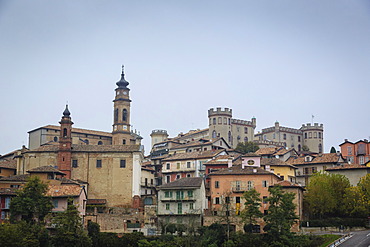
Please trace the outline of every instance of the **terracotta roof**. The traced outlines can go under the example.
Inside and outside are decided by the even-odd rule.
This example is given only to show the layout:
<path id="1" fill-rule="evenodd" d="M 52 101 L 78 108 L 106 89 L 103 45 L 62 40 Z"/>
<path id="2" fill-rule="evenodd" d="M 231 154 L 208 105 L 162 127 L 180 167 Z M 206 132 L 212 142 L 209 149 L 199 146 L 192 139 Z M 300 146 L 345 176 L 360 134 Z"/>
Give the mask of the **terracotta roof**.
<path id="1" fill-rule="evenodd" d="M 88 183 L 81 180 L 79 180 L 69 179 L 64 177 L 60 179 L 62 185 L 63 184 L 75 184 L 79 185 L 83 184 L 87 184 Z"/>
<path id="2" fill-rule="evenodd" d="M 128 152 L 139 151 L 140 149 L 140 145 L 82 145 L 72 144 L 72 152 Z M 44 146 L 40 146 L 39 148 L 28 151 L 24 152 L 26 153 L 41 152 L 56 152 L 60 149 L 58 145 L 46 145 Z"/>
<path id="3" fill-rule="evenodd" d="M 182 160 L 196 159 L 211 158 L 219 154 L 225 150 L 206 150 L 208 151 L 196 152 L 191 152 L 176 154 L 173 155 L 168 157 L 168 158 L 163 159 L 163 161 Z"/>
<path id="4" fill-rule="evenodd" d="M 275 158 L 262 158 L 261 161 L 261 165 L 279 166 L 287 166 L 297 169 L 299 169 L 290 164 L 279 159 Z"/>
<path id="5" fill-rule="evenodd" d="M 343 164 L 345 165 L 334 166 L 336 167 L 331 167 L 326 169 L 327 171 L 336 170 L 344 170 L 361 169 L 370 169 L 370 167 L 364 165 L 352 164 Z"/>
<path id="6" fill-rule="evenodd" d="M 42 167 L 37 167 L 27 171 L 29 173 L 55 173 L 61 175 L 67 175 L 56 168 L 52 166 L 40 166 Z"/>
<path id="7" fill-rule="evenodd" d="M 192 136 L 190 135 L 196 134 L 202 132 L 208 132 L 209 128 L 205 128 L 207 129 L 197 130 L 192 130 L 188 132 L 183 134 L 179 134 L 179 136 L 171 138 L 173 140 L 184 138 L 188 137 L 186 136 Z"/>
<path id="8" fill-rule="evenodd" d="M 290 149 L 282 148 L 278 150 L 274 155 L 283 155 L 296 149 L 292 148 L 288 148 Z"/>
<path id="9" fill-rule="evenodd" d="M 72 128 L 72 132 L 84 134 L 97 135 L 101 136 L 112 137 L 112 133 L 108 132 L 92 130 L 77 128 Z M 41 129 L 47 129 L 56 130 L 60 131 L 60 126 L 50 125 L 45 125 L 47 126 L 40 127 L 30 131 L 28 133 Z"/>
<path id="10" fill-rule="evenodd" d="M 340 161 L 340 157 L 342 156 L 335 153 L 325 153 L 327 154 L 312 155 L 308 155 L 312 157 L 313 157 L 311 161 L 305 161 L 305 157 L 307 156 L 298 156 L 300 157 L 293 156 L 289 158 L 286 162 L 292 165 L 300 165 L 313 164 L 332 163 L 336 163 Z"/>
<path id="11" fill-rule="evenodd" d="M 29 174 L 25 174 L 23 175 L 17 175 L 6 177 L 4 177 L 0 178 L 0 181 L 8 181 L 21 182 L 25 182 L 30 175 Z"/>
<path id="12" fill-rule="evenodd" d="M 80 195 L 82 188 L 78 185 L 49 185 L 48 188 L 48 192 L 47 190 L 46 196 L 57 197 L 77 197 Z"/>
<path id="13" fill-rule="evenodd" d="M 0 160 L 0 168 L 13 169 L 15 170 L 16 168 L 16 164 L 17 164 L 16 160 L 7 160 L 3 159 L 5 160 Z"/>
<path id="14" fill-rule="evenodd" d="M 230 158 L 234 158 L 232 156 L 228 155 L 221 155 L 203 164 L 206 165 L 213 165 L 224 164 L 228 164 L 229 157 Z"/>
<path id="15" fill-rule="evenodd" d="M 170 156 L 168 155 L 170 154 L 166 154 L 159 156 L 151 157 L 151 160 L 164 159 Z"/>
<path id="16" fill-rule="evenodd" d="M 203 181 L 203 178 L 199 177 L 189 177 L 185 178 L 182 178 L 166 184 L 159 186 L 158 189 L 166 189 L 183 188 L 199 188 L 201 185 Z"/>
<path id="17" fill-rule="evenodd" d="M 280 181 L 275 184 L 282 186 L 283 187 L 296 187 L 301 189 L 304 190 L 304 188 L 300 185 L 296 183 L 291 182 L 286 180 L 282 181 Z M 272 184 L 270 187 L 273 186 Z"/>
<path id="18" fill-rule="evenodd" d="M 17 192 L 18 188 L 0 188 L 0 195 L 16 195 L 16 190 Z"/>
<path id="19" fill-rule="evenodd" d="M 255 152 L 256 154 L 261 155 L 271 155 L 275 153 L 279 148 L 275 147 L 264 147 L 266 148 L 261 148 Z"/>
<path id="20" fill-rule="evenodd" d="M 239 164 L 238 166 L 233 166 L 229 168 L 223 168 L 209 174 L 210 176 L 215 175 L 272 175 L 276 176 L 275 174 L 269 171 L 267 171 L 261 168 L 245 167 L 243 170 L 242 168 Z"/>

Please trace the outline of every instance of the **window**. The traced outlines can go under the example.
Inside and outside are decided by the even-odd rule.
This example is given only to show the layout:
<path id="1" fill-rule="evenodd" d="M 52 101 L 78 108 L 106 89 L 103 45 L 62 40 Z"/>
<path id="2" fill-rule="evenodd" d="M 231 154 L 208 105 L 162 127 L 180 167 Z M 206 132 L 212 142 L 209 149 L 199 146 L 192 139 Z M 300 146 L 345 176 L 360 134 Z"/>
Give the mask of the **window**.
<path id="1" fill-rule="evenodd" d="M 283 137 L 283 139 L 286 140 L 286 134 L 284 132 Z"/>
<path id="2" fill-rule="evenodd" d="M 263 188 L 264 187 L 268 187 L 268 181 L 267 180 L 263 180 L 262 183 Z"/>
<path id="3" fill-rule="evenodd" d="M 180 175 L 178 173 L 176 176 L 176 180 L 180 179 Z"/>
<path id="4" fill-rule="evenodd" d="M 122 121 L 126 122 L 127 120 L 127 110 L 125 109 L 123 109 L 122 114 Z"/>
<path id="5" fill-rule="evenodd" d="M 72 160 L 72 166 L 73 168 L 77 168 L 78 166 L 78 160 Z"/>
<path id="6" fill-rule="evenodd" d="M 240 197 L 236 197 L 236 203 L 240 203 Z"/>
<path id="7" fill-rule="evenodd" d="M 191 177 L 191 174 L 187 174 L 186 177 Z"/>
<path id="8" fill-rule="evenodd" d="M 312 167 L 311 170 L 312 170 L 312 174 L 316 173 L 317 172 L 317 168 L 316 167 Z"/>
<path id="9" fill-rule="evenodd" d="M 191 168 L 191 162 L 187 162 L 187 168 Z"/>
<path id="10" fill-rule="evenodd" d="M 63 130 L 63 137 L 66 138 L 67 136 L 67 129 L 65 127 Z"/>
<path id="11" fill-rule="evenodd" d="M 193 191 L 188 191 L 188 196 L 189 198 L 193 197 Z"/>
<path id="12" fill-rule="evenodd" d="M 54 142 L 57 142 L 58 141 L 58 137 L 54 137 Z"/>
<path id="13" fill-rule="evenodd" d="M 220 204 L 220 198 L 219 197 L 215 197 L 215 204 Z"/>
<path id="14" fill-rule="evenodd" d="M 267 204 L 267 196 L 263 196 L 263 204 Z"/>
<path id="15" fill-rule="evenodd" d="M 170 205 L 171 204 L 167 203 L 164 205 L 166 206 L 166 210 L 170 210 Z"/>
<path id="16" fill-rule="evenodd" d="M 86 139 L 83 141 L 87 144 L 89 144 L 89 140 L 87 139 Z"/>
<path id="17" fill-rule="evenodd" d="M 222 118 L 220 117 L 218 117 L 218 124 L 222 124 Z"/>
<path id="18" fill-rule="evenodd" d="M 10 184 L 10 188 L 20 188 L 20 185 L 16 185 L 12 184 L 11 186 Z"/>
<path id="19" fill-rule="evenodd" d="M 170 183 L 170 176 L 168 176 L 170 175 L 166 176 L 166 183 Z"/>
<path id="20" fill-rule="evenodd" d="M 359 164 L 362 165 L 366 162 L 363 161 L 365 161 L 364 156 L 359 156 Z"/>
<path id="21" fill-rule="evenodd" d="M 298 142 L 300 142 L 301 141 L 301 137 L 299 135 L 298 137 Z"/>
<path id="22" fill-rule="evenodd" d="M 126 168 L 126 160 L 120 160 L 120 168 Z"/>
<path id="23" fill-rule="evenodd" d="M 103 143 L 104 142 L 100 141 L 99 140 L 98 145 L 103 145 Z"/>
<path id="24" fill-rule="evenodd" d="M 250 190 L 253 188 L 253 182 L 252 181 L 248 181 L 247 184 L 247 189 Z"/>
<path id="25" fill-rule="evenodd" d="M 322 144 L 321 143 L 318 145 L 319 153 L 322 153 L 323 149 L 322 151 Z"/>
<path id="26" fill-rule="evenodd" d="M 122 141 L 123 146 L 124 145 L 126 144 L 126 140 L 124 138 Z"/>
<path id="27" fill-rule="evenodd" d="M 229 117 L 228 119 L 228 125 L 232 124 L 231 123 L 231 121 Z"/>
<path id="28" fill-rule="evenodd" d="M 230 145 L 232 138 L 232 136 L 230 130 L 228 133 L 228 141 Z"/>
<path id="29" fill-rule="evenodd" d="M 248 137 L 245 137 L 244 140 L 244 142 L 248 142 Z"/>
<path id="30" fill-rule="evenodd" d="M 165 198 L 172 198 L 172 191 L 165 191 Z"/>
<path id="31" fill-rule="evenodd" d="M 224 125 L 227 125 L 227 119 L 228 118 L 224 117 Z"/>
<path id="32" fill-rule="evenodd" d="M 184 199 L 184 191 L 176 191 L 176 198 L 177 200 Z"/>
<path id="33" fill-rule="evenodd" d="M 240 191 L 241 189 L 241 182 L 239 181 L 235 181 L 235 189 L 236 191 Z"/>
<path id="34" fill-rule="evenodd" d="M 177 163 L 177 169 L 180 169 L 180 163 Z"/>
<path id="35" fill-rule="evenodd" d="M 309 137 L 311 140 L 312 136 L 312 132 L 309 132 Z"/>
<path id="36" fill-rule="evenodd" d="M 244 133 L 247 134 L 248 132 L 248 128 L 246 126 L 244 129 Z"/>
<path id="37" fill-rule="evenodd" d="M 10 207 L 11 198 L 9 197 L 5 197 L 5 208 L 3 209 L 9 209 Z"/>
<path id="38" fill-rule="evenodd" d="M 317 132 L 314 132 L 314 138 L 317 138 Z"/>
<path id="39" fill-rule="evenodd" d="M 53 207 L 56 208 L 58 208 L 58 200 L 57 199 L 53 199 L 53 203 L 52 201 L 53 205 Z"/>
<path id="40" fill-rule="evenodd" d="M 304 170 L 303 174 L 308 175 L 309 173 L 309 168 L 304 168 Z"/>
<path id="41" fill-rule="evenodd" d="M 189 204 L 189 209 L 192 210 L 194 209 L 194 204 L 192 203 Z"/>
<path id="42" fill-rule="evenodd" d="M 321 132 L 318 132 L 318 137 L 321 138 Z"/>
<path id="43" fill-rule="evenodd" d="M 348 155 L 352 155 L 352 148 L 353 147 L 349 146 L 348 145 L 347 150 Z"/>
<path id="44" fill-rule="evenodd" d="M 216 118 L 213 118 L 213 125 L 216 125 Z"/>
<path id="45" fill-rule="evenodd" d="M 219 188 L 219 181 L 215 181 L 215 188 Z"/>
<path id="46" fill-rule="evenodd" d="M 301 150 L 301 145 L 299 143 L 298 148 L 299 153 Z"/>
<path id="47" fill-rule="evenodd" d="M 167 163 L 166 165 L 166 169 L 169 170 L 170 170 L 170 163 Z"/>
<path id="48" fill-rule="evenodd" d="M 101 168 L 102 166 L 102 160 L 96 160 L 96 166 L 97 168 Z"/>
<path id="49" fill-rule="evenodd" d="M 304 136 L 305 139 L 307 139 L 307 133 L 305 133 Z"/>
<path id="50" fill-rule="evenodd" d="M 118 109 L 115 109 L 114 117 L 114 121 L 117 122 L 118 120 Z"/>
<path id="51" fill-rule="evenodd" d="M 178 214 L 182 214 L 182 203 L 178 203 Z"/>

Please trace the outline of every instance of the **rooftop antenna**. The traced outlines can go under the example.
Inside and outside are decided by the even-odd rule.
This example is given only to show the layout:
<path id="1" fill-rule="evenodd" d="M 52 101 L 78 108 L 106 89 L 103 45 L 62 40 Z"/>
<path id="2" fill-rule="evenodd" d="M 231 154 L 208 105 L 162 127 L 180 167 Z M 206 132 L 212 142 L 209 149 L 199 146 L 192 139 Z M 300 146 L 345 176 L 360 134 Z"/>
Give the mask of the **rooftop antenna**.
<path id="1" fill-rule="evenodd" d="M 312 114 L 312 119 L 311 122 L 313 126 L 314 118 L 315 116 Z"/>

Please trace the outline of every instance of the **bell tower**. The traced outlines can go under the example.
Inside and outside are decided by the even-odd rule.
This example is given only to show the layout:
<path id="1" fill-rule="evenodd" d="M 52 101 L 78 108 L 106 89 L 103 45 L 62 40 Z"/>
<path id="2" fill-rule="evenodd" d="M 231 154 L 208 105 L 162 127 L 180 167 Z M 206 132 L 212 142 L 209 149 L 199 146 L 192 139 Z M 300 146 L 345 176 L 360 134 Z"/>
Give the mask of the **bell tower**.
<path id="1" fill-rule="evenodd" d="M 114 104 L 113 120 L 112 143 L 114 145 L 126 145 L 131 144 L 131 139 L 132 139 L 131 135 L 130 124 L 130 103 L 131 101 L 129 95 L 130 89 L 128 88 L 129 82 L 125 80 L 124 75 L 124 66 L 122 66 L 121 80 L 116 83 L 117 87 L 118 86 L 115 90 L 115 99 L 113 100 Z"/>
<path id="2" fill-rule="evenodd" d="M 63 172 L 66 173 L 66 178 L 71 178 L 71 157 L 72 157 L 71 153 L 72 149 L 71 150 L 72 144 L 72 127 L 73 123 L 71 120 L 70 113 L 68 109 L 68 105 L 67 104 L 60 122 L 59 121 L 61 130 L 60 133 L 59 145 L 58 156 L 58 169 Z"/>

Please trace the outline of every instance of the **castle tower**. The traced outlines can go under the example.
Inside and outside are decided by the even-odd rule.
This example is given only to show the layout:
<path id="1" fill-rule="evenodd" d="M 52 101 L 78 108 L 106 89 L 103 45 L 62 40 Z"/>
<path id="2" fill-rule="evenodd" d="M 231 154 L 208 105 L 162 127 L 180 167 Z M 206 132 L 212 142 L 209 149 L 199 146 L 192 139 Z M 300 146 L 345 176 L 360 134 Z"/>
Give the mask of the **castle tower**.
<path id="1" fill-rule="evenodd" d="M 312 126 L 309 122 L 307 125 L 303 124 L 301 128 L 299 129 L 302 131 L 303 139 L 303 144 L 307 146 L 311 152 L 322 153 L 323 153 L 324 149 L 323 134 L 324 129 L 322 124 L 314 123 Z"/>
<path id="2" fill-rule="evenodd" d="M 72 127 L 73 123 L 71 120 L 70 113 L 68 109 L 68 105 L 67 104 L 60 122 L 60 128 L 61 128 L 59 141 L 58 160 L 58 169 L 61 171 L 65 173 L 67 178 L 71 178 L 71 162 L 72 132 Z"/>
<path id="3" fill-rule="evenodd" d="M 166 130 L 153 130 L 151 134 L 150 133 L 151 139 L 151 143 L 152 149 L 154 145 L 161 142 L 166 141 L 169 135 L 168 134 Z"/>
<path id="4" fill-rule="evenodd" d="M 128 88 L 129 82 L 126 81 L 124 77 L 124 66 L 122 66 L 121 80 L 116 83 L 117 87 L 118 86 L 115 90 L 116 93 L 114 101 L 113 127 L 112 136 L 112 145 L 119 145 L 134 144 L 131 136 L 130 123 L 130 103 L 131 101 L 129 95 L 130 89 Z"/>
<path id="5" fill-rule="evenodd" d="M 212 108 L 208 110 L 209 125 L 209 135 L 210 139 L 214 140 L 214 139 L 219 137 L 223 137 L 227 143 L 231 146 L 233 146 L 233 141 L 231 124 L 232 116 L 232 109 L 226 108 L 222 109 L 219 107 L 214 110 L 214 108 Z"/>

